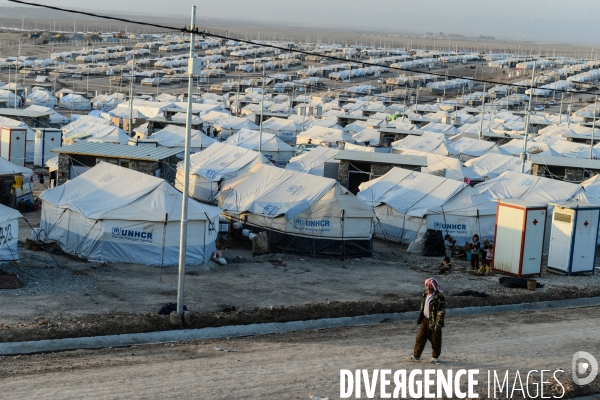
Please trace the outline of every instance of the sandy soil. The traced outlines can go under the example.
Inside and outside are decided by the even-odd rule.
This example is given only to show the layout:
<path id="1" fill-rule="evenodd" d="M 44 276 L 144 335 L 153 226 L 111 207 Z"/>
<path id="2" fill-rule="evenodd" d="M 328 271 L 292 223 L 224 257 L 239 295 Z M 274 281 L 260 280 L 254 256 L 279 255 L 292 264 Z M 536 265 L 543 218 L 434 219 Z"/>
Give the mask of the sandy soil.
<path id="1" fill-rule="evenodd" d="M 311 395 L 339 399 L 339 369 L 397 369 L 432 368 L 430 363 L 413 364 L 403 359 L 412 352 L 416 330 L 414 322 L 397 323 L 225 340 L 205 341 L 91 351 L 78 351 L 27 356 L 0 357 L 0 380 L 3 390 L 3 398 L 149 398 L 256 399 L 309 399 Z M 495 370 L 502 375 L 508 370 L 511 381 L 517 369 L 524 375 L 532 369 L 565 370 L 557 376 L 567 391 L 567 397 L 600 392 L 600 377 L 589 386 L 581 387 L 571 384 L 571 361 L 574 353 L 582 350 L 598 356 L 600 352 L 597 331 L 600 321 L 599 307 L 581 309 L 515 313 L 468 317 L 447 317 L 440 369 L 480 369 L 480 398 L 487 398 L 487 370 Z M 561 396 L 562 390 L 557 384 L 544 386 L 544 396 Z M 429 355 L 430 345 L 425 348 L 424 358 Z M 520 398 L 520 392 L 515 392 L 515 398 Z M 214 348 L 230 350 L 225 353 Z"/>

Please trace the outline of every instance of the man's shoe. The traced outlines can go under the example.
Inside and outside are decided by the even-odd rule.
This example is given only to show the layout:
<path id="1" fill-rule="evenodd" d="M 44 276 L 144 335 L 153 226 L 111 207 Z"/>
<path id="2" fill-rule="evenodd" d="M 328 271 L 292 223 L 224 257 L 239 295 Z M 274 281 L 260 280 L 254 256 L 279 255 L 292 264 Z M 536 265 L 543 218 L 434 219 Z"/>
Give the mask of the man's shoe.
<path id="1" fill-rule="evenodd" d="M 431 358 L 430 363 L 435 363 L 433 364 L 439 365 L 441 364 L 437 358 Z"/>
<path id="2" fill-rule="evenodd" d="M 414 357 L 414 355 L 409 356 L 411 357 L 407 357 L 405 358 L 409 361 L 416 362 L 418 362 L 422 360 L 419 358 Z"/>

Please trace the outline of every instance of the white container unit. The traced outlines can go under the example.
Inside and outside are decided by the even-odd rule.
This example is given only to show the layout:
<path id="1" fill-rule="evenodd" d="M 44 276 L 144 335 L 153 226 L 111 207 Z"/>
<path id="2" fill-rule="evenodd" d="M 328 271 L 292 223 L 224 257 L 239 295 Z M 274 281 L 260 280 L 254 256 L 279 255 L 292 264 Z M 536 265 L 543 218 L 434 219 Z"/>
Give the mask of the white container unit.
<path id="1" fill-rule="evenodd" d="M 517 276 L 541 275 L 542 257 L 546 222 L 547 206 L 524 201 L 512 200 L 498 200 L 496 219 L 493 266 L 494 270 Z"/>
<path id="2" fill-rule="evenodd" d="M 600 215 L 600 206 L 584 202 L 566 202 L 552 204 L 554 207 L 552 220 L 548 261 L 548 267 L 557 271 L 570 275 L 585 272 L 594 272 Z"/>
<path id="3" fill-rule="evenodd" d="M 34 161 L 34 165 L 37 166 L 44 167 L 46 162 L 49 159 L 56 155 L 49 151 L 62 146 L 62 132 L 57 129 L 38 129 L 35 134 Z"/>
<path id="4" fill-rule="evenodd" d="M 26 129 L 20 128 L 12 128 L 2 127 L 0 130 L 0 156 L 13 163 L 20 166 L 24 166 L 26 159 L 26 145 L 27 133 Z"/>

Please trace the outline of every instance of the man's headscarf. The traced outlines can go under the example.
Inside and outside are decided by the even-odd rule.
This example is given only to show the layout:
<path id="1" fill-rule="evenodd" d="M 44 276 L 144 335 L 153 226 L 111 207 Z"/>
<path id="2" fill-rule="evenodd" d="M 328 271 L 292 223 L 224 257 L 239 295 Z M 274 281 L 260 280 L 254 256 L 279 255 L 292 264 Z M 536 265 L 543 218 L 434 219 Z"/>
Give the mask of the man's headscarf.
<path id="1" fill-rule="evenodd" d="M 434 295 L 436 292 L 443 293 L 440 287 L 440 285 L 438 281 L 434 278 L 428 278 L 425 282 L 425 286 L 429 288 L 429 287 L 433 287 L 434 291 Z"/>

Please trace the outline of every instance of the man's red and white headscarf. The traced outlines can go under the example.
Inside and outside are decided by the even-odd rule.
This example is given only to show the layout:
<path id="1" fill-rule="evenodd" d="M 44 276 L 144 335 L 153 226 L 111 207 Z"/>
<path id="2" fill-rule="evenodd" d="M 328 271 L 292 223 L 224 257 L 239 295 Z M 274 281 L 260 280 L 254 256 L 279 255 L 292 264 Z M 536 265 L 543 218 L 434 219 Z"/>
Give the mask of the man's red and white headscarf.
<path id="1" fill-rule="evenodd" d="M 432 287 L 434 290 L 434 295 L 436 292 L 443 293 L 440 287 L 440 285 L 438 281 L 434 278 L 427 278 L 429 279 L 425 280 L 425 285 L 427 288 Z"/>

